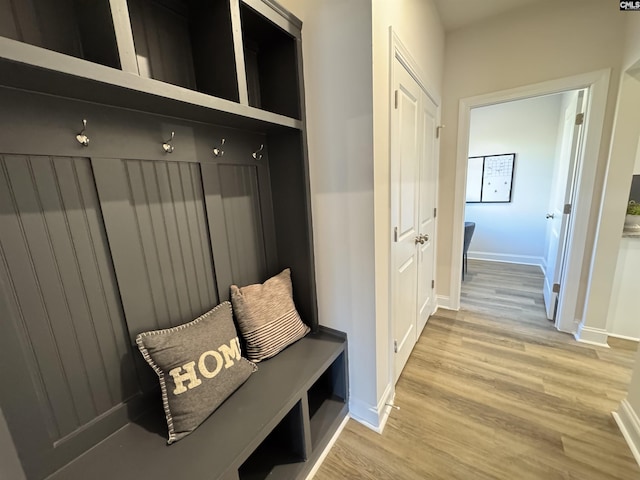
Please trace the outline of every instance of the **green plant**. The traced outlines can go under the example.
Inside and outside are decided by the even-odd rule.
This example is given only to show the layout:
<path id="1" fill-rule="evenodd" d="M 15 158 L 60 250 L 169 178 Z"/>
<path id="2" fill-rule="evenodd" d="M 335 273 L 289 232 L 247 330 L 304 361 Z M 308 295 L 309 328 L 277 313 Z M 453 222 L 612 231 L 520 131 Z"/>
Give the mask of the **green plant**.
<path id="1" fill-rule="evenodd" d="M 639 215 L 640 217 L 640 203 L 636 203 L 635 201 L 631 200 L 628 205 L 627 210 L 627 214 L 630 215 Z"/>

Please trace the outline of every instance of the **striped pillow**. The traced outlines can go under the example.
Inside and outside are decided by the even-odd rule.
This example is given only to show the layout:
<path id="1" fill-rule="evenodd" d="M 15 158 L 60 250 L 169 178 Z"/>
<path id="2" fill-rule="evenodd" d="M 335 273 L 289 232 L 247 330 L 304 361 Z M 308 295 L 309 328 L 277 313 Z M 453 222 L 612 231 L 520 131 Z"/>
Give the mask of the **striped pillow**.
<path id="1" fill-rule="evenodd" d="M 306 335 L 310 330 L 308 326 L 303 323 L 295 307 L 292 295 L 291 272 L 288 268 L 279 274 L 269 279 L 262 284 L 255 284 L 239 288 L 236 284 L 231 286 L 231 298 L 240 331 L 246 342 L 246 355 L 249 360 L 256 362 L 272 357 L 294 342 Z"/>

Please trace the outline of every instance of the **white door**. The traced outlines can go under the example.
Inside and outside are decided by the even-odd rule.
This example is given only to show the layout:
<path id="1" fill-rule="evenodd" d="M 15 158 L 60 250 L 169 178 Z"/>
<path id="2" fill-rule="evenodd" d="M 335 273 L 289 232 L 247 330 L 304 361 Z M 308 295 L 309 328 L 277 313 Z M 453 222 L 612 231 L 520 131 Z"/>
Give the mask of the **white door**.
<path id="1" fill-rule="evenodd" d="M 576 163 L 579 153 L 580 143 L 584 113 L 582 112 L 584 91 L 567 93 L 572 96 L 564 111 L 562 135 L 554 171 L 549 212 L 547 216 L 548 223 L 547 232 L 545 280 L 543 290 L 547 319 L 554 319 L 565 258 L 566 239 L 571 206 L 573 202 Z"/>
<path id="2" fill-rule="evenodd" d="M 436 167 L 437 155 L 437 146 L 435 136 L 436 131 L 437 107 L 433 101 L 422 91 L 421 111 L 422 115 L 422 155 L 420 166 L 419 211 L 419 231 L 425 243 L 418 244 L 419 253 L 418 258 L 418 323 L 416 333 L 416 341 L 424 328 L 429 317 L 433 312 L 435 308 L 434 262 L 435 258 L 434 244 L 435 232 L 436 183 L 437 173 Z"/>
<path id="3" fill-rule="evenodd" d="M 426 96 L 418 84 L 400 62 L 394 59 L 394 81 L 395 91 L 391 130 L 391 170 L 390 174 L 392 238 L 391 262 L 392 326 L 394 355 L 394 375 L 397 380 L 433 307 L 433 257 L 435 185 L 435 151 L 434 138 L 436 107 L 425 103 Z M 430 166 L 425 166 L 427 162 L 428 151 Z"/>

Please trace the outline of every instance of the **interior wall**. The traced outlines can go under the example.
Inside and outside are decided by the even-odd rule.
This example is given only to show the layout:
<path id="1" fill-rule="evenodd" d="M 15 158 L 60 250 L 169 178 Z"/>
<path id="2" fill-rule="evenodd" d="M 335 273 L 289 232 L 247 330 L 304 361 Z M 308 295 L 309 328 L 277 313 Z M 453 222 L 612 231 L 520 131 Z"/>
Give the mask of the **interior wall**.
<path id="1" fill-rule="evenodd" d="M 565 2 L 548 2 L 538 3 L 515 10 L 469 27 L 449 32 L 446 38 L 442 124 L 447 125 L 441 143 L 439 188 L 438 242 L 439 246 L 436 287 L 440 298 L 449 299 L 452 275 L 458 274 L 451 271 L 453 232 L 453 210 L 456 200 L 454 190 L 456 172 L 458 108 L 460 99 L 608 68 L 612 69 L 612 79 L 619 78 L 626 13 L 619 11 L 617 4 L 595 0 L 576 1 L 570 0 Z M 614 80 L 610 85 L 594 195 L 596 206 L 600 200 L 618 83 Z M 597 216 L 595 207 L 587 242 L 587 252 L 580 296 L 584 298 Z"/>
<path id="2" fill-rule="evenodd" d="M 305 91 L 317 282 L 320 324 L 348 332 L 349 340 L 350 412 L 353 417 L 374 428 L 378 428 L 385 410 L 385 404 L 393 389 L 390 383 L 389 287 L 390 218 L 389 213 L 389 25 L 393 27 L 420 67 L 424 81 L 432 87 L 434 95 L 441 95 L 444 48 L 444 32 L 432 0 L 327 0 L 320 2 L 297 0 L 281 0 L 282 5 L 302 20 Z"/>
<path id="3" fill-rule="evenodd" d="M 465 209 L 465 220 L 477 223 L 468 254 L 469 258 L 501 261 L 537 265 L 544 268 L 548 205 L 552 183 L 563 95 L 550 95 L 477 108 L 471 110 L 469 144 L 469 157 L 507 153 L 516 153 L 510 203 L 467 203 Z"/>
<path id="4" fill-rule="evenodd" d="M 319 3 L 300 0 L 283 0 L 279 2 L 303 21 L 302 38 L 304 65 L 306 116 L 310 169 L 315 262 L 320 324 L 346 332 L 348 337 L 350 396 L 350 411 L 359 412 L 377 401 L 376 373 L 377 369 L 374 282 L 374 180 L 373 176 L 372 37 L 372 22 L 371 3 L 366 0 L 327 0 Z"/>

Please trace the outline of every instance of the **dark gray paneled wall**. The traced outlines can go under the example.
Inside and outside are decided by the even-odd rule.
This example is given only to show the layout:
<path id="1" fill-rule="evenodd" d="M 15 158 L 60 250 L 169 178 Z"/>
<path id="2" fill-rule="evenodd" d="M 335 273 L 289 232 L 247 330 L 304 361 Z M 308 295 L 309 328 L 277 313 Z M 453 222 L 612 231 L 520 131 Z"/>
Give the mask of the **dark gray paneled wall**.
<path id="1" fill-rule="evenodd" d="M 233 278 L 240 286 L 263 281 L 267 274 L 267 267 L 262 212 L 261 214 L 257 170 L 255 166 L 220 165 L 218 168 L 221 188 L 221 198 L 225 215 L 225 222 L 231 260 Z"/>
<path id="2" fill-rule="evenodd" d="M 191 320 L 229 296 L 229 285 L 261 282 L 286 267 L 292 267 L 296 298 L 308 324 L 315 322 L 312 263 L 308 241 L 304 191 L 286 184 L 305 180 L 296 164 L 302 158 L 299 134 L 272 136 L 276 156 L 292 156 L 272 163 L 266 135 L 230 129 L 0 88 L 0 273 L 0 362 L 13 368 L 0 370 L 0 384 L 13 387 L 0 389 L 0 403 L 28 478 L 43 478 L 135 417 L 152 373 L 132 346 L 132 340 L 139 331 L 168 327 Z M 83 147 L 75 140 L 83 118 L 88 118 L 89 147 Z M 170 131 L 176 131 L 175 152 L 169 155 L 160 147 Z M 224 156 L 215 157 L 212 151 L 225 137 Z M 251 156 L 263 144 L 262 159 Z M 274 213 L 274 201 L 283 212 Z M 273 196 L 272 185 L 282 190 Z M 281 251 L 287 262 L 278 260 Z"/>
<path id="3" fill-rule="evenodd" d="M 124 333 L 124 320 L 117 296 L 113 273 L 88 159 L 5 156 L 0 160 L 0 213 L 2 217 L 0 244 L 2 258 L 13 297 L 20 313 L 19 323 L 29 341 L 32 353 L 31 362 L 43 400 L 43 408 L 51 411 L 49 429 L 52 440 L 59 441 L 129 397 L 135 392 L 135 381 L 129 369 L 121 369 L 121 358 L 126 357 L 128 347 Z"/>
<path id="4" fill-rule="evenodd" d="M 93 162 L 96 181 L 112 251 L 123 302 L 132 339 L 140 332 L 152 329 L 168 328 L 194 319 L 218 303 L 211 250 L 204 210 L 204 200 L 199 165 L 195 163 L 160 161 L 113 160 L 100 159 Z"/>
<path id="5" fill-rule="evenodd" d="M 87 441 L 94 441 L 117 429 L 127 415 L 122 415 L 122 405 L 137 393 L 138 387 L 123 315 L 89 160 L 82 158 L 5 155 L 0 157 L 0 280 L 4 297 L 2 304 L 2 348 L 12 366 L 11 373 L 15 378 L 2 377 L 3 384 L 12 386 L 2 391 L 3 406 L 10 415 L 9 426 L 24 425 L 19 433 L 21 453 L 29 462 L 27 473 L 37 477 L 76 455 Z M 43 461 L 48 455 L 52 461 Z"/>

